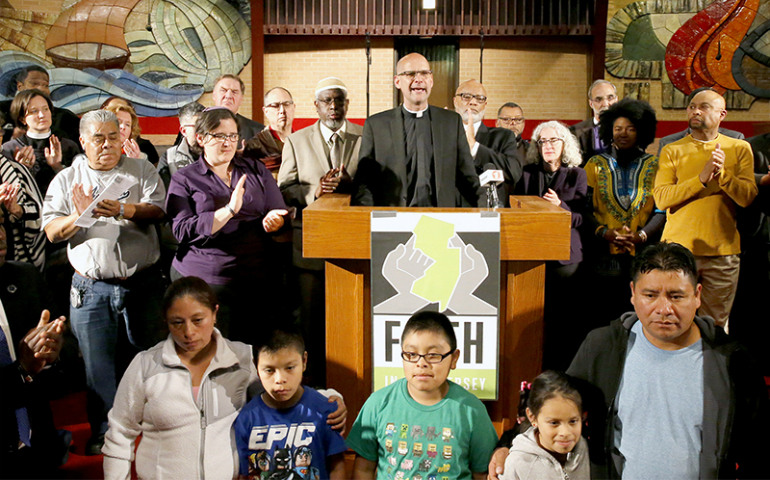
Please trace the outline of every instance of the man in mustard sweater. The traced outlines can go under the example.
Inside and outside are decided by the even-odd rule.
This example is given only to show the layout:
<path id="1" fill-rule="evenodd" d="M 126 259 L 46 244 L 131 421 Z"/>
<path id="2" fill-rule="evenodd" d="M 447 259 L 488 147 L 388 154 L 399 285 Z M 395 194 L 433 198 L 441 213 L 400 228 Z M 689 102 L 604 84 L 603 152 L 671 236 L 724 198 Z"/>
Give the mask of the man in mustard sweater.
<path id="1" fill-rule="evenodd" d="M 748 142 L 727 137 L 719 133 L 719 125 L 726 115 L 724 98 L 715 91 L 706 90 L 694 96 L 687 108 L 689 124 L 692 134 L 663 148 L 655 181 L 654 196 L 658 208 L 667 210 L 667 221 L 661 239 L 679 243 L 690 249 L 696 257 L 700 282 L 703 286 L 700 314 L 712 316 L 718 325 L 725 326 L 734 300 L 739 270 L 740 239 L 736 226 L 736 206 L 747 207 L 758 194 L 753 174 L 753 156 Z"/>

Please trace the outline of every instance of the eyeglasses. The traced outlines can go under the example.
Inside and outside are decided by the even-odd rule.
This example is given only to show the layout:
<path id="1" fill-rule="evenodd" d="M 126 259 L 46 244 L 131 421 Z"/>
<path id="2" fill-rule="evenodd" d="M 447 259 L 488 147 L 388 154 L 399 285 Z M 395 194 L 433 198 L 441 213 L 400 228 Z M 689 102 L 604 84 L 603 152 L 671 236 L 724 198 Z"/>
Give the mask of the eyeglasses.
<path id="1" fill-rule="evenodd" d="M 554 146 L 556 146 L 560 143 L 564 141 L 563 140 L 559 138 L 541 138 L 536 142 L 538 146 L 542 147 L 546 144 L 550 144 Z"/>
<path id="2" fill-rule="evenodd" d="M 237 133 L 230 134 L 214 133 L 207 133 L 204 135 L 211 137 L 215 142 L 222 143 L 226 140 L 233 143 L 237 142 L 239 139 L 239 134 Z"/>
<path id="3" fill-rule="evenodd" d="M 421 70 L 419 71 L 405 71 L 397 74 L 397 76 L 403 76 L 409 79 L 413 79 L 419 75 L 420 76 L 424 78 L 431 76 L 433 72 L 430 70 Z"/>
<path id="4" fill-rule="evenodd" d="M 317 102 L 327 107 L 329 107 L 333 105 L 333 104 L 336 105 L 340 106 L 345 104 L 346 100 L 345 98 L 333 98 L 323 99 L 317 98 Z"/>
<path id="5" fill-rule="evenodd" d="M 282 107 L 286 110 L 290 108 L 290 107 L 294 105 L 294 101 L 286 101 L 284 102 L 277 102 L 266 105 L 265 106 L 266 109 L 271 109 L 278 110 Z"/>
<path id="6" fill-rule="evenodd" d="M 509 117 L 499 117 L 498 119 L 501 123 L 509 125 L 514 124 L 521 124 L 525 122 L 525 118 L 523 117 L 515 117 L 517 118 Z"/>
<path id="7" fill-rule="evenodd" d="M 453 352 L 451 351 L 445 354 L 434 353 L 430 353 L 422 355 L 414 352 L 406 352 L 402 351 L 401 356 L 404 361 L 411 363 L 418 363 L 421 358 L 425 359 L 427 363 L 432 364 L 437 364 L 442 362 L 446 357 L 450 356 Z"/>
<path id="8" fill-rule="evenodd" d="M 487 97 L 483 95 L 476 95 L 468 93 L 461 93 L 454 96 L 459 97 L 463 98 L 462 99 L 465 103 L 469 103 L 471 100 L 475 98 L 479 103 L 484 103 L 487 101 Z"/>

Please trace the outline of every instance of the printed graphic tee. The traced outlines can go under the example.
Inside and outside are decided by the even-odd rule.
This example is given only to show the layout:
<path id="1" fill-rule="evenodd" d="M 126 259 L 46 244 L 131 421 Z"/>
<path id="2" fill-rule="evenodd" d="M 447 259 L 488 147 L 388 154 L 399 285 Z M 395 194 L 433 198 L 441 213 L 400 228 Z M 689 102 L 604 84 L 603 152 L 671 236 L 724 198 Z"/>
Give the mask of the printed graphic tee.
<path id="1" fill-rule="evenodd" d="M 347 438 L 348 445 L 365 459 L 377 462 L 377 478 L 392 480 L 433 480 L 470 479 L 472 472 L 483 472 L 487 470 L 489 461 L 497 441 L 497 435 L 485 407 L 479 399 L 450 380 L 448 394 L 439 403 L 429 406 L 419 404 L 408 394 L 406 378 L 400 380 L 372 394 L 363 407 Z"/>
<path id="2" fill-rule="evenodd" d="M 328 479 L 329 475 L 326 469 L 326 457 L 347 451 L 347 447 L 341 435 L 330 428 L 326 423 L 328 414 L 336 410 L 336 403 L 329 403 L 328 399 L 312 388 L 304 387 L 304 392 L 299 402 L 289 409 L 277 410 L 266 405 L 260 396 L 253 399 L 241 410 L 234 425 L 241 475 L 248 475 L 249 479 L 266 480 L 294 480 L 311 479 L 315 480 Z"/>

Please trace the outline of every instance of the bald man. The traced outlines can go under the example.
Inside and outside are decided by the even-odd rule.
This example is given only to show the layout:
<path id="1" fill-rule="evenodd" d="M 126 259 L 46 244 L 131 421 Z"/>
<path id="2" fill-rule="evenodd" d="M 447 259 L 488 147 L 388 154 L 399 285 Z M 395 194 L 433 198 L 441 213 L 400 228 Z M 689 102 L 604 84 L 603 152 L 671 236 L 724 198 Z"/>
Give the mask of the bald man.
<path id="1" fill-rule="evenodd" d="M 483 124 L 483 120 L 487 103 L 487 94 L 483 85 L 474 79 L 461 83 L 453 99 L 455 110 L 461 116 L 477 174 L 481 174 L 489 164 L 494 165 L 495 169 L 503 171 L 505 182 L 498 187 L 498 195 L 505 205 L 509 207 L 509 197 L 522 174 L 522 159 L 520 158 L 515 134 L 511 131 L 503 128 L 489 128 Z"/>
<path id="2" fill-rule="evenodd" d="M 393 83 L 403 94 L 403 105 L 372 116 L 366 120 L 361 144 L 359 165 L 354 180 L 354 204 L 377 206 L 446 207 L 460 206 L 462 197 L 464 203 L 475 207 L 479 205 L 481 191 L 462 120 L 458 113 L 429 105 L 428 101 L 433 84 L 433 78 L 428 61 L 421 54 L 413 53 L 399 59 Z"/>
<path id="3" fill-rule="evenodd" d="M 663 148 L 655 181 L 654 196 L 658 208 L 667 210 L 667 221 L 661 239 L 681 244 L 691 250 L 696 258 L 700 282 L 703 286 L 700 314 L 713 317 L 718 326 L 726 326 L 735 296 L 739 270 L 740 239 L 736 225 L 736 208 L 749 206 L 758 193 L 753 171 L 753 157 L 750 145 L 745 141 L 731 138 L 719 133 L 719 125 L 726 115 L 724 98 L 713 90 L 705 90 L 692 97 L 687 109 L 690 135 Z"/>

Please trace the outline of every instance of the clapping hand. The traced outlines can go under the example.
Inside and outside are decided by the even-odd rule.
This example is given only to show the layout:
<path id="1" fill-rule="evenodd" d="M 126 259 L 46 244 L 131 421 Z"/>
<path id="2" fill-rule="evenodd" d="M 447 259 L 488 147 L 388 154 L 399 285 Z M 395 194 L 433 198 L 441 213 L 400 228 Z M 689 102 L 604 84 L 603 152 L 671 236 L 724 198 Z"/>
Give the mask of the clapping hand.
<path id="1" fill-rule="evenodd" d="M 83 185 L 79 183 L 75 183 L 72 188 L 72 197 L 73 203 L 77 211 L 78 215 L 82 215 L 90 205 L 92 201 L 92 187 L 89 186 L 87 192 L 83 190 Z"/>
<path id="2" fill-rule="evenodd" d="M 141 151 L 137 143 L 134 139 L 128 138 L 123 143 L 123 151 L 125 155 L 131 158 L 141 158 Z"/>
<path id="3" fill-rule="evenodd" d="M 717 143 L 714 150 L 699 176 L 701 182 L 704 186 L 715 177 L 719 175 L 723 171 L 725 160 L 725 154 L 719 143 Z"/>
<path id="4" fill-rule="evenodd" d="M 288 211 L 284 209 L 275 209 L 268 212 L 267 214 L 263 219 L 263 228 L 267 233 L 271 233 L 276 231 L 283 227 L 285 222 L 284 215 L 288 214 Z"/>
<path id="5" fill-rule="evenodd" d="M 24 146 L 20 148 L 18 146 L 15 151 L 14 158 L 17 162 L 21 164 L 30 169 L 34 166 L 36 161 L 33 148 L 32 146 Z"/>
<path id="6" fill-rule="evenodd" d="M 17 197 L 21 186 L 12 184 L 5 182 L 7 183 L 0 184 L 0 204 L 4 206 L 9 213 L 18 219 L 23 215 L 24 211 L 18 203 Z"/>
<path id="7" fill-rule="evenodd" d="M 561 205 L 561 201 L 558 195 L 555 191 L 550 188 L 549 188 L 547 192 L 543 195 L 543 199 L 556 206 L 560 206 Z"/>
<path id="8" fill-rule="evenodd" d="M 61 317 L 49 323 L 51 313 L 47 310 L 43 310 L 37 327 L 29 331 L 19 344 L 19 353 L 18 357 L 21 365 L 28 374 L 33 376 L 40 372 L 45 366 L 52 363 L 57 360 L 63 344 L 63 337 L 65 317 Z"/>
<path id="9" fill-rule="evenodd" d="M 325 175 L 320 178 L 320 181 L 315 193 L 315 197 L 318 198 L 327 193 L 333 193 L 342 185 L 352 182 L 352 179 L 343 164 L 341 167 L 330 169 Z"/>
<path id="10" fill-rule="evenodd" d="M 55 135 L 51 135 L 49 141 L 50 147 L 46 147 L 44 153 L 47 164 L 56 172 L 60 171 L 63 168 L 62 163 L 62 153 L 61 144 L 59 140 Z"/>

